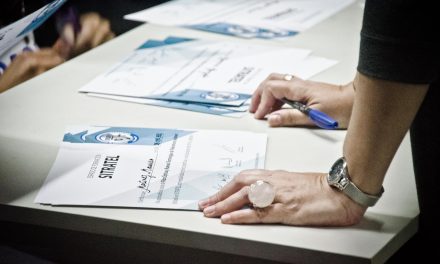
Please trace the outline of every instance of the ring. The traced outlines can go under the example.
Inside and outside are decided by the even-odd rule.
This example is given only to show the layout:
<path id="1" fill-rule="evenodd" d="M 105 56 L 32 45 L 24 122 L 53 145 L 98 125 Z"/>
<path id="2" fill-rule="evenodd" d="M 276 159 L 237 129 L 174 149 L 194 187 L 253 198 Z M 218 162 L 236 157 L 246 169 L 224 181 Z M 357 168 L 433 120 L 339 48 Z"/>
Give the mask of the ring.
<path id="1" fill-rule="evenodd" d="M 284 80 L 289 81 L 293 79 L 295 77 L 293 75 L 289 74 L 285 74 L 283 78 Z"/>
<path id="2" fill-rule="evenodd" d="M 265 181 L 261 180 L 257 180 L 256 182 L 250 185 L 250 187 L 248 195 L 249 200 L 255 208 L 264 208 L 272 204 L 274 200 L 275 196 L 275 191 L 272 185 L 269 183 Z"/>

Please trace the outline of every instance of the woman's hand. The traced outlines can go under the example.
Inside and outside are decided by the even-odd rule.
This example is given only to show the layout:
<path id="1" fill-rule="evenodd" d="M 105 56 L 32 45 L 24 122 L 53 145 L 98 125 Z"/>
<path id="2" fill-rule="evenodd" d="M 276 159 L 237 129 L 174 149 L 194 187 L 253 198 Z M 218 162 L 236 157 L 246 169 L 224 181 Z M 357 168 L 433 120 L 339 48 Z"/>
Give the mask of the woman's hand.
<path id="1" fill-rule="evenodd" d="M 246 170 L 237 175 L 216 194 L 199 202 L 199 207 L 206 217 L 221 217 L 222 222 L 228 224 L 273 223 L 280 223 L 288 225 L 313 226 L 344 226 L 356 224 L 362 219 L 366 209 L 353 201 L 346 195 L 330 186 L 326 181 L 326 173 L 295 173 L 283 171 L 255 170 Z M 249 186 L 257 180 L 262 180 L 268 182 L 274 187 L 276 195 L 273 204 L 265 208 L 242 208 L 251 203 L 248 198 Z"/>
<path id="2" fill-rule="evenodd" d="M 65 58 L 71 58 L 97 46 L 113 38 L 116 35 L 112 32 L 109 20 L 102 17 L 97 13 L 92 12 L 81 15 L 80 19 L 81 29 L 75 39 L 74 25 L 68 24 L 62 29 L 62 35 L 56 42 L 53 47 Z"/>
<path id="3" fill-rule="evenodd" d="M 40 74 L 64 62 L 64 59 L 59 55 L 57 51 L 47 48 L 32 52 L 27 51 L 20 54 L 15 58 L 6 70 L 3 75 L 0 76 L 0 92 L 4 91 L 14 86 Z"/>
<path id="4" fill-rule="evenodd" d="M 303 80 L 299 78 L 295 77 L 290 80 L 286 80 L 284 74 L 273 73 L 261 83 L 253 95 L 250 108 L 250 112 L 255 114 L 255 118 L 260 119 L 267 117 L 269 125 L 274 127 L 283 126 L 296 126 L 300 125 L 309 126 L 314 126 L 314 123 L 304 114 L 299 111 L 290 108 L 286 109 L 281 109 L 284 103 L 280 100 L 286 98 L 295 101 L 299 101 L 311 108 L 317 109 L 325 113 L 339 122 L 339 128 L 347 128 L 350 119 L 354 96 L 354 91 L 352 83 L 342 86 Z"/>

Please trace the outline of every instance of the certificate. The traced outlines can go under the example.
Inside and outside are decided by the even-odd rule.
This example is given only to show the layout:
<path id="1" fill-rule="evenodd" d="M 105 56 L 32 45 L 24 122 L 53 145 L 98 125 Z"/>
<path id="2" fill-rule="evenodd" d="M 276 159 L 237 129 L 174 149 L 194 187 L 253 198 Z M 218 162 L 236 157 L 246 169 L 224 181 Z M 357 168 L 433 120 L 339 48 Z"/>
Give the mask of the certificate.
<path id="1" fill-rule="evenodd" d="M 125 18 L 132 20 L 167 25 L 182 26 L 224 34 L 248 38 L 264 38 L 269 39 L 287 37 L 292 36 L 311 27 L 336 13 L 345 7 L 354 2 L 354 0 L 295 0 L 208 0 L 175 0 L 141 11 L 131 14 L 126 15 Z"/>
<path id="2" fill-rule="evenodd" d="M 309 56 L 310 50 L 259 45 L 226 41 L 216 41 L 185 39 L 173 37 L 161 42 L 150 40 L 133 52 L 125 59 L 80 89 L 83 92 L 144 98 L 227 106 L 241 106 L 248 100 L 261 82 L 272 72 L 292 73 L 302 78 L 306 79 L 317 73 L 334 65 L 335 61 L 319 57 Z M 171 43 L 166 41 L 172 39 Z"/>
<path id="3" fill-rule="evenodd" d="M 197 210 L 199 200 L 208 197 L 216 192 L 243 169 L 264 169 L 267 136 L 263 134 L 241 131 L 169 129 L 118 127 L 71 127 L 66 131 L 55 162 L 37 196 L 34 202 L 43 204 L 62 205 L 103 206 Z"/>

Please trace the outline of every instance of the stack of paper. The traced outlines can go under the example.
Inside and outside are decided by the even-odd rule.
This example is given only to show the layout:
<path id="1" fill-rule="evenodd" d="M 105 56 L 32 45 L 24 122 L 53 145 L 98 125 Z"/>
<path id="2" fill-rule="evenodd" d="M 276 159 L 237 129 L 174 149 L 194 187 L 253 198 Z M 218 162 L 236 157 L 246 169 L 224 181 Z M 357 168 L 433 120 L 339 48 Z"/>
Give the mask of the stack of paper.
<path id="1" fill-rule="evenodd" d="M 311 27 L 334 14 L 355 1 L 353 0 L 276 0 L 185 0 L 175 0 L 138 12 L 124 16 L 126 19 L 172 26 L 181 26 L 218 33 L 248 38 L 265 38 L 269 39 L 292 36 Z"/>
<path id="2" fill-rule="evenodd" d="M 125 101 L 175 108 L 233 117 L 241 116 L 248 110 L 248 102 L 258 85 L 272 72 L 287 73 L 306 79 L 321 71 L 335 65 L 335 61 L 310 55 L 311 51 L 309 50 L 223 41 L 212 41 L 173 37 L 169 37 L 162 40 L 148 40 L 121 62 L 80 89 L 81 92 L 86 92 L 90 95 Z"/>
<path id="3" fill-rule="evenodd" d="M 35 201 L 37 203 L 61 205 L 107 206 L 198 210 L 197 202 L 215 193 L 241 171 L 247 169 L 264 169 L 267 135 L 243 131 L 211 130 L 196 130 L 114 127 L 86 127 L 70 127 L 66 132 L 55 162 Z"/>

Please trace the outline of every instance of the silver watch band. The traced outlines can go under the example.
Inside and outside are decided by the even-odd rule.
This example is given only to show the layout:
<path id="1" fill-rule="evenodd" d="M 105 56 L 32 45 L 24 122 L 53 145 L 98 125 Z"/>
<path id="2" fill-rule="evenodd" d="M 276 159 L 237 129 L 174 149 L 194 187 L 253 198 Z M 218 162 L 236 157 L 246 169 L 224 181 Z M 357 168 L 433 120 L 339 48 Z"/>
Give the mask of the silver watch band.
<path id="1" fill-rule="evenodd" d="M 381 196 L 384 191 L 383 186 L 381 189 L 380 193 L 377 195 L 373 195 L 367 194 L 360 190 L 353 182 L 349 181 L 347 185 L 343 190 L 343 192 L 347 195 L 353 200 L 359 204 L 365 206 L 374 206 Z"/>

